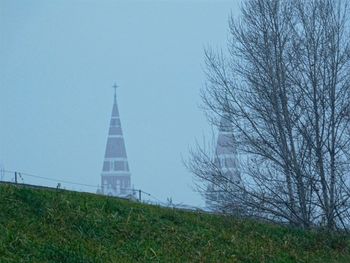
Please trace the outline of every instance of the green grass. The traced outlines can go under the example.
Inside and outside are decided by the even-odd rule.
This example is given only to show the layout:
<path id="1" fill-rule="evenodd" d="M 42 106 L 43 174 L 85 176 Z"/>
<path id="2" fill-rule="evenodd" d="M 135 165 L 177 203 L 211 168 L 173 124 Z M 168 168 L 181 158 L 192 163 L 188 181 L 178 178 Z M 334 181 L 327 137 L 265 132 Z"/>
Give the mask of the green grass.
<path id="1" fill-rule="evenodd" d="M 314 231 L 306 231 L 248 220 L 240 220 L 222 216 L 181 211 L 88 194 L 64 191 L 36 190 L 12 186 L 0 185 L 0 262 L 143 262 L 336 262 L 350 262 L 350 237 L 335 234 L 331 235 Z"/>

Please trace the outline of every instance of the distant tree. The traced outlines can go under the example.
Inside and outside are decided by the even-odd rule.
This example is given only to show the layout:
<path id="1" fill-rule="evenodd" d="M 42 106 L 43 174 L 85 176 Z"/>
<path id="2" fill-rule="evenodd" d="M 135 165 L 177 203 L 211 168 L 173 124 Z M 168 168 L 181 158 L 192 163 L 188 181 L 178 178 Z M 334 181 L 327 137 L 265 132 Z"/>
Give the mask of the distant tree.
<path id="1" fill-rule="evenodd" d="M 226 117 L 233 127 L 232 138 L 240 155 L 242 182 L 238 184 L 223 174 L 215 163 L 211 153 L 198 144 L 191 152 L 191 157 L 187 165 L 199 181 L 200 190 L 204 192 L 209 188 L 202 185 L 213 185 L 225 194 L 225 202 L 231 203 L 232 207 L 244 207 L 245 214 L 279 222 L 285 222 L 305 228 L 317 225 L 331 229 L 348 227 L 350 216 L 350 171 L 349 166 L 350 148 L 350 45 L 348 17 L 349 13 L 347 1 L 337 0 L 247 0 L 242 3 L 242 17 L 238 20 L 230 18 L 230 39 L 228 47 L 228 54 L 206 50 L 207 84 L 202 91 L 203 104 L 211 123 L 218 126 L 218 120 Z"/>

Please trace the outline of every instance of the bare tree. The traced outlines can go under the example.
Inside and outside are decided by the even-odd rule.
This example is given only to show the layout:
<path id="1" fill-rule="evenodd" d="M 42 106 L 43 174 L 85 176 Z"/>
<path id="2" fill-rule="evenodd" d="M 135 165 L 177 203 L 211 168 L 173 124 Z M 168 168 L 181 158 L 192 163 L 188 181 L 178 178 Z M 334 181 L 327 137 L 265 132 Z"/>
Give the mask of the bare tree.
<path id="1" fill-rule="evenodd" d="M 316 225 L 321 225 L 330 229 L 347 226 L 349 210 L 349 162 L 350 131 L 349 127 L 350 79 L 349 71 L 350 57 L 348 23 L 347 19 L 348 9 L 346 1 L 320 0 L 246 0 L 242 7 L 242 18 L 236 22 L 231 16 L 229 25 L 230 31 L 229 53 L 206 51 L 207 75 L 208 83 L 202 91 L 203 102 L 210 120 L 214 125 L 218 125 L 218 119 L 226 117 L 233 127 L 232 140 L 241 156 L 242 182 L 238 184 L 223 174 L 214 162 L 210 151 L 205 151 L 198 145 L 192 152 L 188 166 L 199 181 L 213 184 L 225 194 L 225 203 L 235 207 L 244 207 L 245 213 L 274 221 L 285 222 L 306 228 Z M 209 188 L 204 186 L 203 191 Z M 229 182 L 230 187 L 225 186 Z"/>

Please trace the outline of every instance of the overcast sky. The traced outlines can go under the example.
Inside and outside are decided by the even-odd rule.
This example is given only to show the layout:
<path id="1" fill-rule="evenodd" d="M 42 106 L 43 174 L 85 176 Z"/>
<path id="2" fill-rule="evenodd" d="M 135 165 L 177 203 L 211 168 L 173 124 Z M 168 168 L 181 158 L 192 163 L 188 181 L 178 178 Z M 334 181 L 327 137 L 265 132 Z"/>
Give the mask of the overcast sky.
<path id="1" fill-rule="evenodd" d="M 119 109 L 129 162 L 132 175 L 131 182 L 136 188 L 140 188 L 164 201 L 171 196 L 174 202 L 200 206 L 204 204 L 199 194 L 193 191 L 192 175 L 182 165 L 182 156 L 186 159 L 189 147 L 204 136 L 210 136 L 211 130 L 202 111 L 198 107 L 200 103 L 199 91 L 205 82 L 204 70 L 204 47 L 225 48 L 228 35 L 227 21 L 231 11 L 236 15 L 239 1 L 99 1 L 53 1 L 30 1 L 0 0 L 0 162 L 6 169 L 26 172 L 45 177 L 95 185 L 99 185 L 113 99 L 112 85 L 116 81 L 120 87 L 117 91 Z M 54 182 L 24 176 L 24 182 L 54 185 Z M 66 185 L 66 188 L 83 189 L 79 186 Z"/>

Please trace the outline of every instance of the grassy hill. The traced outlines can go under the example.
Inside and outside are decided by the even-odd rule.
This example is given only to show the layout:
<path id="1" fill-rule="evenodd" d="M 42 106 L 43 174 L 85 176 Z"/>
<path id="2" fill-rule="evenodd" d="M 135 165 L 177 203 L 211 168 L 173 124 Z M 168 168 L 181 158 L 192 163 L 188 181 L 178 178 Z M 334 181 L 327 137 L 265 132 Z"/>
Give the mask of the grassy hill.
<path id="1" fill-rule="evenodd" d="M 145 262 L 350 262 L 350 237 L 305 231 L 247 220 L 240 220 L 227 217 L 169 209 L 106 197 L 74 192 L 30 189 L 12 186 L 0 185 L 0 262 Z"/>

